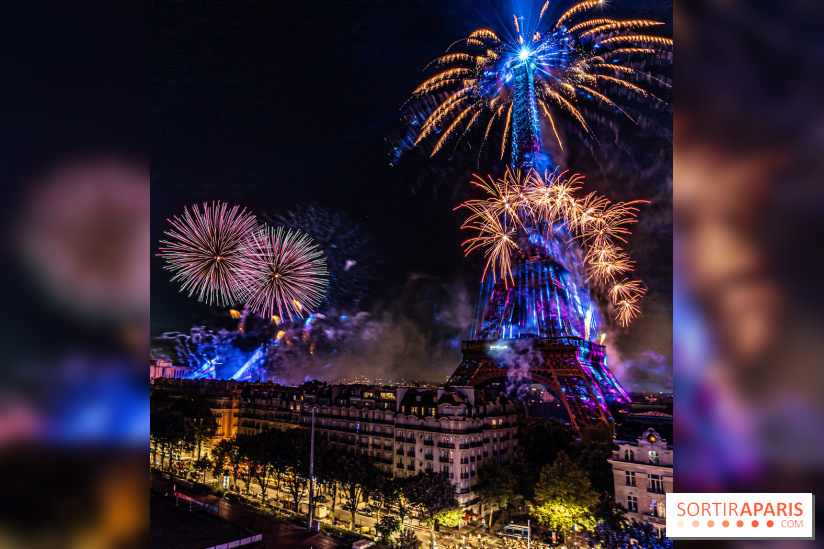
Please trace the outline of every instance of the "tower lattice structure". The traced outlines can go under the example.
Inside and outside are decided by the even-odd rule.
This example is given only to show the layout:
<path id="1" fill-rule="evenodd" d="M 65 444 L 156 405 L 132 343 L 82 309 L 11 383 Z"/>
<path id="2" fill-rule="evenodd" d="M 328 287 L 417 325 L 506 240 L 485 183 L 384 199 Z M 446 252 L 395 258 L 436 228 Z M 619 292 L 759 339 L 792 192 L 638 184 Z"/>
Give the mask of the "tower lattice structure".
<path id="1" fill-rule="evenodd" d="M 563 404 L 572 425 L 576 429 L 600 421 L 611 423 L 613 412 L 630 404 L 628 396 L 608 367 L 605 347 L 593 341 L 597 336 L 597 314 L 587 287 L 582 255 L 576 246 L 569 246 L 569 236 L 562 227 L 517 227 L 516 241 L 519 249 L 512 256 L 512 280 L 487 278 L 482 284 L 471 340 L 463 342 L 463 360 L 450 379 L 450 384 L 477 386 L 500 384 L 540 383 Z M 512 169 L 521 171 L 553 169 L 552 161 L 542 150 L 534 83 L 535 63 L 528 57 L 513 66 Z"/>

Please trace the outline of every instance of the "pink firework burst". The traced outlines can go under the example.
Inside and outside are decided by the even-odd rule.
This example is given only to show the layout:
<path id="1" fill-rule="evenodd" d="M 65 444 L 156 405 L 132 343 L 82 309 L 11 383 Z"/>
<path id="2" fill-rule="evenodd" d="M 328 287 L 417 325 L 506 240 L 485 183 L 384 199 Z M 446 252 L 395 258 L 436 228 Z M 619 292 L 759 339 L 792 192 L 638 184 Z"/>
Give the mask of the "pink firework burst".
<path id="1" fill-rule="evenodd" d="M 281 228 L 263 227 L 253 232 L 249 239 L 249 248 L 244 255 L 242 276 L 246 294 L 246 307 L 264 317 L 299 318 L 315 310 L 320 304 L 326 292 L 327 280 L 326 261 L 321 250 L 314 244 L 311 238 L 301 232 Z"/>
<path id="2" fill-rule="evenodd" d="M 175 273 L 171 281 L 181 283 L 181 290 L 203 302 L 225 306 L 245 299 L 245 288 L 240 279 L 242 262 L 249 238 L 258 228 L 257 219 L 253 214 L 237 206 L 230 207 L 225 203 L 218 201 L 211 204 L 204 203 L 202 211 L 195 204 L 191 209 L 185 208 L 182 218 L 175 217 L 169 221 L 173 228 L 165 232 L 170 240 L 163 240 L 160 255 L 168 262 L 165 268 Z"/>

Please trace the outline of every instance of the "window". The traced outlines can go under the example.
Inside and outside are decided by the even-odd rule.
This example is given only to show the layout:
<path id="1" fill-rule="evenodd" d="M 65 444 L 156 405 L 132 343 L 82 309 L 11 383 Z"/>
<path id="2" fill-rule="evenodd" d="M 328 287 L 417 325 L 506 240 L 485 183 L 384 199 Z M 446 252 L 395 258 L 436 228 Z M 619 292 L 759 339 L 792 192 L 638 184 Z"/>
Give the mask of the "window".
<path id="1" fill-rule="evenodd" d="M 663 501 L 651 500 L 650 505 L 650 515 L 662 518 L 666 518 L 665 507 Z"/>
<path id="2" fill-rule="evenodd" d="M 649 491 L 656 493 L 664 493 L 662 477 L 659 475 L 649 475 Z"/>
<path id="3" fill-rule="evenodd" d="M 659 460 L 658 453 L 655 451 L 649 451 L 648 456 L 649 454 L 649 462 L 650 464 L 659 465 Z"/>
<path id="4" fill-rule="evenodd" d="M 629 486 L 636 486 L 636 476 L 635 472 L 626 471 L 626 485 Z"/>
<path id="5" fill-rule="evenodd" d="M 630 450 L 626 449 L 628 450 L 625 450 L 624 457 L 625 461 L 634 462 L 634 451 Z"/>
<path id="6" fill-rule="evenodd" d="M 627 499 L 627 507 L 628 511 L 633 513 L 637 513 L 638 511 L 637 497 L 632 496 L 628 496 Z"/>

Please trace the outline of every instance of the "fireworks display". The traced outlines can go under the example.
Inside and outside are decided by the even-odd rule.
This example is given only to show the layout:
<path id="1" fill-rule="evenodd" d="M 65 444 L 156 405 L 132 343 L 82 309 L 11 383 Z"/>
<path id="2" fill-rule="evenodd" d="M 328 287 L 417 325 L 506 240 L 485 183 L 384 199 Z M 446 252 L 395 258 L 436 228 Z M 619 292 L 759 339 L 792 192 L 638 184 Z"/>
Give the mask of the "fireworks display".
<path id="1" fill-rule="evenodd" d="M 429 64 L 442 70 L 422 83 L 413 93 L 413 98 L 436 96 L 438 101 L 419 128 L 416 145 L 429 136 L 438 135 L 432 154 L 439 152 L 453 137 L 461 138 L 477 125 L 483 133 L 482 148 L 496 123 L 504 123 L 501 159 L 506 151 L 506 136 L 511 136 L 513 166 L 544 168 L 552 165 L 549 160 L 538 161 L 541 151 L 539 118 L 544 117 L 561 150 L 564 146 L 555 121 L 564 116 L 585 133 L 591 133 L 589 112 L 608 111 L 635 121 L 627 111 L 624 98 L 644 105 L 665 106 L 665 102 L 649 89 L 672 88 L 667 80 L 653 76 L 646 70 L 652 63 L 671 63 L 671 39 L 648 35 L 646 31 L 663 23 L 641 19 L 621 21 L 598 17 L 580 21 L 581 16 L 603 6 L 603 0 L 586 0 L 571 7 L 552 24 L 542 24 L 550 3 L 544 5 L 534 26 L 524 25 L 522 18 L 513 16 L 515 32 L 503 37 L 489 29 L 479 29 L 457 43 L 465 47 L 466 52 L 450 52 Z"/>
<path id="2" fill-rule="evenodd" d="M 181 283 L 181 291 L 188 292 L 189 298 L 196 294 L 198 301 L 224 306 L 244 300 L 245 288 L 240 279 L 240 269 L 248 238 L 257 229 L 257 221 L 254 215 L 236 205 L 230 208 L 227 204 L 218 201 L 211 204 L 204 203 L 202 212 L 196 204 L 191 209 L 185 208 L 182 218 L 175 217 L 169 221 L 173 228 L 165 233 L 170 240 L 163 240 L 160 254 L 167 262 L 166 268 L 174 273 L 172 281 Z"/>
<path id="3" fill-rule="evenodd" d="M 246 306 L 266 319 L 275 316 L 282 318 L 302 318 L 318 307 L 324 296 L 327 279 L 326 261 L 321 251 L 308 236 L 300 232 L 281 228 L 264 227 L 249 234 L 248 249 L 241 259 L 243 267 L 243 285 L 247 293 Z"/>
<path id="4" fill-rule="evenodd" d="M 638 312 L 637 302 L 645 291 L 640 283 L 622 277 L 632 271 L 632 263 L 616 241 L 625 242 L 624 238 L 629 232 L 627 226 L 635 222 L 636 202 L 613 204 L 608 200 L 593 193 L 578 198 L 575 193 L 580 190 L 582 177 L 575 175 L 566 177 L 566 172 L 541 175 L 531 170 L 525 177 L 521 171 L 507 170 L 505 176 L 498 180 L 477 178 L 473 183 L 486 192 L 488 198 L 470 200 L 458 207 L 467 208 L 471 213 L 462 228 L 474 230 L 478 234 L 464 242 L 467 254 L 478 248 L 484 249 L 487 260 L 484 275 L 491 270 L 493 277 L 501 276 L 506 284 L 512 280 L 512 257 L 521 251 L 523 244 L 519 246 L 519 233 L 527 237 L 527 242 L 534 243 L 538 232 L 543 232 L 540 242 L 549 242 L 561 230 L 575 237 L 567 245 L 574 246 L 576 239 L 587 248 L 585 259 L 588 278 L 605 287 L 615 309 L 616 319 L 625 327 Z"/>

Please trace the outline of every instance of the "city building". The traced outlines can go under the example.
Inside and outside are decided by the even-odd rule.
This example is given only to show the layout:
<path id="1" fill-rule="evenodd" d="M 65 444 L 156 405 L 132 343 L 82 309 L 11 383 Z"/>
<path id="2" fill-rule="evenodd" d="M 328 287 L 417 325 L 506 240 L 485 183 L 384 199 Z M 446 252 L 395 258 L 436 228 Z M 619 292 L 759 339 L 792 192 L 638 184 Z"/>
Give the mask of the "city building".
<path id="1" fill-rule="evenodd" d="M 215 411 L 236 410 L 237 424 L 234 434 L 253 434 L 272 428 L 310 427 L 312 412 L 314 407 L 316 436 L 341 452 L 369 455 L 386 474 L 403 477 L 425 472 L 442 472 L 447 474 L 455 486 L 457 500 L 468 509 L 478 504 L 471 488 L 477 483 L 477 473 L 486 463 L 504 464 L 514 459 L 518 438 L 515 407 L 510 399 L 471 387 L 387 387 L 367 385 L 331 385 L 314 382 L 295 387 L 281 386 L 270 382 L 262 383 L 205 380 L 195 381 L 171 380 L 164 383 L 164 389 L 174 393 L 196 391 L 211 399 L 217 394 L 237 394 L 237 408 L 216 408 Z M 221 383 L 221 389 L 212 388 Z"/>
<path id="2" fill-rule="evenodd" d="M 664 536 L 666 519 L 665 494 L 673 491 L 673 446 L 671 441 L 672 416 L 658 412 L 648 412 L 643 414 L 631 414 L 626 423 L 622 426 L 622 430 L 631 430 L 636 427 L 633 438 L 628 440 L 618 440 L 610 463 L 613 469 L 616 502 L 628 509 L 627 518 L 639 522 L 652 524 L 659 536 Z M 637 433 L 637 427 L 650 418 L 658 423 L 655 428 L 647 426 L 642 432 Z M 668 432 L 669 440 L 663 437 L 659 431 Z M 668 425 L 665 418 L 660 416 L 668 416 Z M 651 414 L 655 417 L 645 417 Z"/>
<path id="3" fill-rule="evenodd" d="M 234 438 L 237 434 L 240 408 L 240 396 L 243 383 L 230 380 L 190 380 L 175 378 L 160 378 L 153 381 L 152 392 L 164 393 L 171 399 L 197 395 L 205 399 L 217 424 L 217 430 L 214 437 L 203 445 L 202 454 L 208 456 L 212 448 L 221 440 Z"/>
<path id="4" fill-rule="evenodd" d="M 158 378 L 162 378 L 181 379 L 187 377 L 191 371 L 191 367 L 178 365 L 178 366 L 173 365 L 171 361 L 164 360 L 150 361 L 150 380 Z"/>

